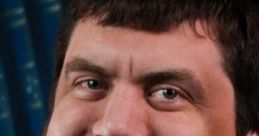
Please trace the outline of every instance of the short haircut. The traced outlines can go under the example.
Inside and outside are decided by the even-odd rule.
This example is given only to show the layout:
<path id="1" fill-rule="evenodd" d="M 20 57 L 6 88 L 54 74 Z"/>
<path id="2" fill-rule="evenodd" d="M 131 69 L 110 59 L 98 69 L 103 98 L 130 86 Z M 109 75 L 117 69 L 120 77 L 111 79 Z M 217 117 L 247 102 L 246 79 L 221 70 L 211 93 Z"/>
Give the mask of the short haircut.
<path id="1" fill-rule="evenodd" d="M 223 67 L 231 81 L 234 88 L 235 102 L 236 126 L 238 136 L 244 136 L 250 131 L 256 131 L 259 127 L 259 92 L 258 88 L 259 82 L 259 75 L 258 71 L 259 67 L 259 6 L 258 2 L 250 0 L 70 0 L 69 7 L 57 38 L 56 53 L 55 63 L 56 62 L 54 82 L 54 89 L 55 89 L 60 75 L 69 41 L 72 33 L 75 27 L 80 20 L 85 19 L 92 18 L 96 19 L 98 24 L 105 26 L 124 27 L 152 33 L 162 33 L 174 29 L 184 22 L 189 22 L 195 32 L 195 23 L 200 20 L 208 26 L 208 32 L 214 37 L 223 58 Z"/>

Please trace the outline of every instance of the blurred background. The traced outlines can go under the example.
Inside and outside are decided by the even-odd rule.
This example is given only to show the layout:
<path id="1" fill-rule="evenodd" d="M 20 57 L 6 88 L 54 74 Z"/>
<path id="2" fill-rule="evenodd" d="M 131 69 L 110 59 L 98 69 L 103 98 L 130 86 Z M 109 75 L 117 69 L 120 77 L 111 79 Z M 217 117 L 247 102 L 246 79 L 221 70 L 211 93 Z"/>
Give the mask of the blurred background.
<path id="1" fill-rule="evenodd" d="M 0 0 L 0 136 L 40 136 L 43 127 L 46 123 L 49 112 L 49 103 L 53 73 L 53 58 L 55 43 L 55 38 L 64 13 L 64 9 L 66 6 L 66 0 Z"/>

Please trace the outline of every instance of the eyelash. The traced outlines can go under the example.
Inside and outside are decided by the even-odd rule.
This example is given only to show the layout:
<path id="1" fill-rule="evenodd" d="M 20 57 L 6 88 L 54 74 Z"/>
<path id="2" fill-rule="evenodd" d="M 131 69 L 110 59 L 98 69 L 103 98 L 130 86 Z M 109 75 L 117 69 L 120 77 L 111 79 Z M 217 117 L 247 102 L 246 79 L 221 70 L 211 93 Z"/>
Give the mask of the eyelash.
<path id="1" fill-rule="evenodd" d="M 103 88 L 103 89 L 107 89 L 108 87 L 106 82 L 95 77 L 87 77 L 89 78 L 85 78 L 74 82 L 73 85 L 73 86 L 77 87 L 81 85 L 82 87 L 83 83 L 86 83 L 88 88 L 93 89 L 101 89 L 99 87 L 95 88 L 90 88 L 89 86 L 89 82 L 92 81 L 96 81 L 100 83 Z"/>
<path id="2" fill-rule="evenodd" d="M 97 77 L 91 76 L 86 76 L 88 77 L 83 77 L 75 79 L 76 80 L 72 83 L 73 89 L 75 91 L 72 91 L 76 98 L 83 99 L 89 101 L 95 101 L 103 99 L 106 96 L 109 89 L 109 84 L 103 80 Z M 93 85 L 94 86 L 90 86 L 89 83 Z M 97 81 L 97 83 L 93 83 L 96 81 Z M 89 82 L 94 81 L 91 83 Z"/>
<path id="3" fill-rule="evenodd" d="M 146 97 L 146 99 L 150 106 L 151 106 L 155 109 L 161 111 L 172 111 L 179 110 L 185 106 L 186 106 L 191 102 L 191 98 L 189 96 L 184 90 L 173 85 L 161 84 L 162 85 L 158 84 L 160 85 L 156 85 L 149 90 L 147 90 Z M 173 93 L 172 98 L 166 98 L 162 92 L 166 90 L 174 91 L 170 93 Z M 162 95 L 164 96 L 161 96 Z"/>
<path id="4" fill-rule="evenodd" d="M 167 111 L 171 110 L 172 109 L 177 109 L 177 107 L 181 107 L 182 103 L 189 102 L 192 100 L 191 98 L 184 90 L 173 85 L 163 84 L 159 83 L 158 85 L 148 85 L 151 87 L 145 89 L 144 93 L 146 98 L 145 98 L 149 104 L 149 105 L 158 110 Z M 77 94 L 84 94 L 80 97 L 87 98 L 85 99 L 96 101 L 94 100 L 99 100 L 107 95 L 107 93 L 112 86 L 112 85 L 106 82 L 105 81 L 95 77 L 86 77 L 88 78 L 83 78 L 75 81 L 74 84 L 75 88 L 78 88 L 75 90 L 81 92 Z M 89 87 L 89 82 L 91 81 L 97 81 L 98 83 L 96 87 Z M 169 98 L 170 96 L 166 98 L 165 93 L 168 93 L 173 97 Z"/>
<path id="5" fill-rule="evenodd" d="M 156 86 L 151 89 L 152 90 L 147 92 L 149 93 L 146 95 L 151 96 L 155 93 L 153 92 L 157 92 L 161 91 L 159 92 L 163 91 L 161 92 L 164 93 L 164 91 L 171 91 L 172 94 L 173 92 L 176 96 L 174 98 L 178 96 L 184 98 L 187 99 L 188 99 L 188 94 L 185 93 L 182 89 L 175 86 L 169 85 L 158 85 L 160 86 Z"/>

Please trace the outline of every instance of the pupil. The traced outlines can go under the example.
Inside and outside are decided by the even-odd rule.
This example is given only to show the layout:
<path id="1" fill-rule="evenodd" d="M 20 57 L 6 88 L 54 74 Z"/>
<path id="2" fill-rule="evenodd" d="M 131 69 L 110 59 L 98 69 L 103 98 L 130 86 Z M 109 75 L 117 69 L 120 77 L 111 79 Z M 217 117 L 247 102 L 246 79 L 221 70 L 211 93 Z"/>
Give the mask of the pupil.
<path id="1" fill-rule="evenodd" d="M 177 93 L 175 90 L 168 89 L 164 89 L 163 92 L 163 94 L 166 98 L 171 99 L 175 98 L 178 94 Z"/>
<path id="2" fill-rule="evenodd" d="M 89 80 L 88 83 L 89 88 L 94 88 L 95 89 L 100 88 L 99 82 L 95 80 Z"/>

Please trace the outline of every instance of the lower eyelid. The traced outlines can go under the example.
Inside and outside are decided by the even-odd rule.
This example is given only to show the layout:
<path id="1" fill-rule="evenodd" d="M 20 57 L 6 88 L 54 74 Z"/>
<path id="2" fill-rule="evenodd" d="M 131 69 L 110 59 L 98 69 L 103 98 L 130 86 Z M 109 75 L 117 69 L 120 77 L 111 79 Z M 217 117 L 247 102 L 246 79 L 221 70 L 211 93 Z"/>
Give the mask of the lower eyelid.
<path id="1" fill-rule="evenodd" d="M 172 100 L 159 100 L 152 98 L 147 99 L 147 103 L 148 102 L 150 106 L 159 111 L 178 111 L 184 108 L 186 108 L 187 104 L 185 100 L 180 98 L 179 95 L 176 99 Z"/>
<path id="2" fill-rule="evenodd" d="M 107 90 L 101 89 L 96 89 L 96 90 L 88 88 L 81 88 L 78 86 L 77 85 L 74 89 L 74 91 L 72 91 L 74 95 L 77 98 L 89 101 L 95 101 L 99 100 L 103 98 L 107 95 Z"/>

